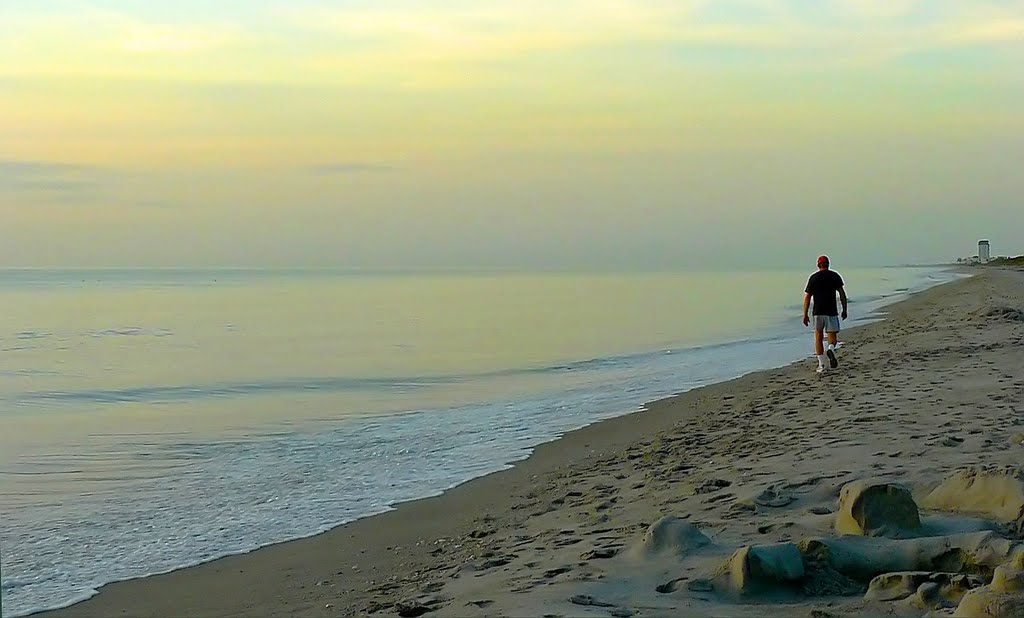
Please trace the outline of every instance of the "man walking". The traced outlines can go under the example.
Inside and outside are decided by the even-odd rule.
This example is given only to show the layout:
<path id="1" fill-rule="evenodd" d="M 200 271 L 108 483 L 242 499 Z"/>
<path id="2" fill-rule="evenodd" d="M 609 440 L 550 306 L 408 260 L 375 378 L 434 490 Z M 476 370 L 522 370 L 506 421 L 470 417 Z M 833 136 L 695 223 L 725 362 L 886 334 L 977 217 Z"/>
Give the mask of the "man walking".
<path id="1" fill-rule="evenodd" d="M 828 256 L 820 256 L 817 261 L 818 271 L 810 276 L 805 291 L 805 297 L 803 305 L 803 323 L 806 327 L 811 323 L 808 314 L 813 298 L 813 310 L 815 333 L 815 352 L 818 362 L 817 373 L 824 373 L 827 369 L 824 361 L 827 354 L 829 366 L 834 369 L 839 365 L 835 352 L 840 326 L 840 314 L 837 307 L 836 298 L 837 291 L 842 305 L 841 319 L 847 319 L 848 300 L 844 288 L 844 282 L 839 274 L 829 269 L 830 263 Z M 823 333 L 827 333 L 828 345 L 827 350 L 824 348 Z"/>

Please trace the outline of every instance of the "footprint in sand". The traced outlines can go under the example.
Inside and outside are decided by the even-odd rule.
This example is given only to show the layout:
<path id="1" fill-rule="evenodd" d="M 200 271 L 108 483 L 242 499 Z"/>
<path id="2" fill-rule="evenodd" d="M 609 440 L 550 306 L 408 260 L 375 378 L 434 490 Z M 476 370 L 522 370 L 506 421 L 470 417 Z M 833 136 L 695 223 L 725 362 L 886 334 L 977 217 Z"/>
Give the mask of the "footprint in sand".
<path id="1" fill-rule="evenodd" d="M 544 572 L 543 576 L 550 579 L 562 574 L 570 572 L 573 568 L 565 565 L 560 567 L 553 568 Z"/>
<path id="2" fill-rule="evenodd" d="M 479 608 L 485 608 L 494 603 L 494 600 L 478 600 L 474 601 L 470 601 L 465 605 L 473 605 Z"/>
<path id="3" fill-rule="evenodd" d="M 613 607 L 614 604 L 601 601 L 588 595 L 575 595 L 569 599 L 570 603 L 583 606 L 606 607 Z"/>
<path id="4" fill-rule="evenodd" d="M 783 489 L 772 486 L 767 488 L 758 494 L 753 498 L 753 502 L 758 505 L 766 507 L 777 508 L 785 506 L 791 503 L 794 499 L 792 495 Z"/>
<path id="5" fill-rule="evenodd" d="M 712 583 L 708 580 L 704 579 L 696 579 L 690 580 L 687 576 L 669 581 L 656 587 L 656 592 L 664 594 L 669 594 L 675 592 L 684 588 L 692 592 L 712 592 L 714 588 Z"/>
<path id="6" fill-rule="evenodd" d="M 618 553 L 617 549 L 608 547 L 610 548 L 598 548 L 584 553 L 580 556 L 582 560 L 607 559 L 614 557 Z"/>

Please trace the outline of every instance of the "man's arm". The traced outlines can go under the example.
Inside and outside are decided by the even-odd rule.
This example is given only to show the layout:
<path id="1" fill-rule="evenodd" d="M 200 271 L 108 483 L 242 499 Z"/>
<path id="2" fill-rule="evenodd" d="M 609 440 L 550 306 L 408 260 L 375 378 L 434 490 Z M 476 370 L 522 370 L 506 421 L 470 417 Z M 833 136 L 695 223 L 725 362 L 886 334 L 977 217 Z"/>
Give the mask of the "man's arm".
<path id="1" fill-rule="evenodd" d="M 803 306 L 803 325 L 808 326 L 810 322 L 808 314 L 810 307 L 811 300 L 812 296 L 810 293 L 805 293 L 805 296 Z M 845 312 L 845 302 L 844 300 L 844 314 Z"/>
<path id="2" fill-rule="evenodd" d="M 841 316 L 843 320 L 846 320 L 848 316 L 848 299 L 844 287 L 841 286 L 838 291 L 840 299 L 842 306 L 842 312 Z"/>

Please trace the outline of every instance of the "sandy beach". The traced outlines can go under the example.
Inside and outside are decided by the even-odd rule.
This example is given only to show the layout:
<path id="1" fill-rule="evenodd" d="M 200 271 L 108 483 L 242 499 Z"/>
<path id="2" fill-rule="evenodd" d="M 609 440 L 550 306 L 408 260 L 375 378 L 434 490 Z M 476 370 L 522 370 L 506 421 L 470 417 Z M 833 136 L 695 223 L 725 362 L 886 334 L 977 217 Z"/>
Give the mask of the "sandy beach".
<path id="1" fill-rule="evenodd" d="M 509 469 L 464 484 L 436 497 L 403 504 L 391 512 L 354 522 L 324 533 L 166 574 L 105 586 L 96 597 L 45 616 L 542 616 L 573 616 L 954 615 L 1024 616 L 1024 356 L 1024 270 L 983 269 L 977 276 L 928 290 L 889 308 L 885 321 L 845 331 L 838 369 L 816 376 L 812 359 L 695 390 L 647 406 L 643 411 L 595 424 L 538 447 L 531 457 Z"/>

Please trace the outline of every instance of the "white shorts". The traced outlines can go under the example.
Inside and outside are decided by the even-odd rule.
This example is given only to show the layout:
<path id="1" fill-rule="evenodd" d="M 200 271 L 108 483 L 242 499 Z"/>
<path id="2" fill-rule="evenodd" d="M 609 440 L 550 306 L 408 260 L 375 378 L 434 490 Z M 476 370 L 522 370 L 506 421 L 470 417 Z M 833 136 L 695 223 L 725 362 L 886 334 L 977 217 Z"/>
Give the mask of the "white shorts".
<path id="1" fill-rule="evenodd" d="M 820 331 L 824 331 L 830 333 L 838 333 L 840 330 L 840 320 L 839 316 L 814 315 L 815 330 Z"/>

